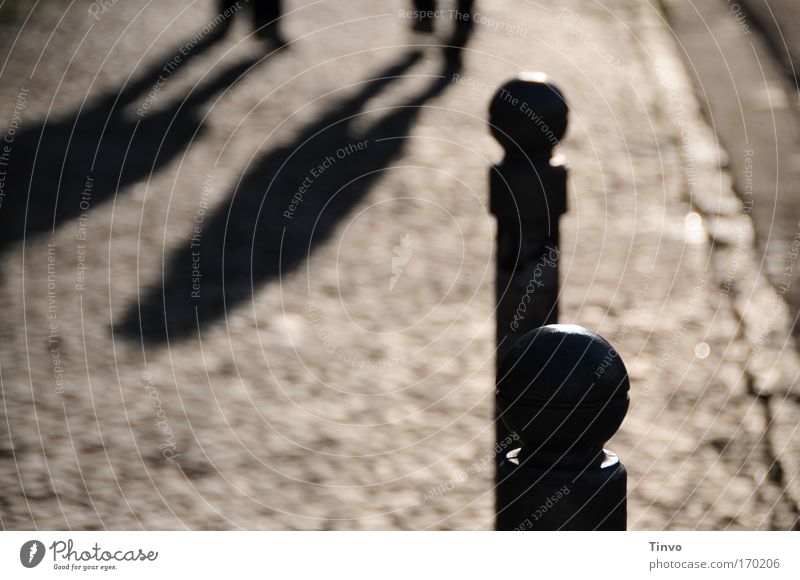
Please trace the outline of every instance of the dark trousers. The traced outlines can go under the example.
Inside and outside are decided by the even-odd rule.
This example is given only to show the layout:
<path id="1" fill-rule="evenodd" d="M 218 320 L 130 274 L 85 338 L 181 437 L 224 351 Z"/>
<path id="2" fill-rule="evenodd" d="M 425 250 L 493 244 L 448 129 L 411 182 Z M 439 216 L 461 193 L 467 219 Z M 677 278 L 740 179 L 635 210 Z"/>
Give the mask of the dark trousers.
<path id="1" fill-rule="evenodd" d="M 282 12 L 281 0 L 250 0 L 254 4 L 253 8 L 254 12 L 254 27 L 259 28 L 265 26 L 277 27 L 278 24 L 277 19 L 281 16 Z"/>
<path id="2" fill-rule="evenodd" d="M 455 31 L 450 41 L 451 48 L 463 48 L 467 43 L 471 35 L 473 27 L 472 12 L 474 5 L 474 0 L 458 0 L 457 7 L 458 14 L 455 16 L 456 20 Z M 420 21 L 428 21 L 432 24 L 432 18 L 424 13 L 430 12 L 436 10 L 436 0 L 414 0 L 414 5 L 415 9 L 421 12 Z"/>
<path id="3" fill-rule="evenodd" d="M 277 28 L 278 25 L 277 20 L 282 14 L 282 0 L 252 0 L 245 2 L 242 0 L 238 0 L 239 5 L 242 7 L 252 4 L 254 28 L 259 29 L 263 27 L 270 28 Z M 235 7 L 237 3 L 237 0 L 220 0 L 220 12 Z"/>
<path id="4" fill-rule="evenodd" d="M 414 6 L 416 10 L 423 12 L 436 11 L 436 0 L 414 0 Z M 457 11 L 463 14 L 471 13 L 474 2 L 474 0 L 458 0 Z"/>

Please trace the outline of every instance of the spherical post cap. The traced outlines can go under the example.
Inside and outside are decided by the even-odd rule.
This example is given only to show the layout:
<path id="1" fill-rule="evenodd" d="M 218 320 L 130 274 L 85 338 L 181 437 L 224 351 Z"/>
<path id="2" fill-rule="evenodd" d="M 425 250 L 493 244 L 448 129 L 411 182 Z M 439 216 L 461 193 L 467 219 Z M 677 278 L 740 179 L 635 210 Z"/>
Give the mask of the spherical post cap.
<path id="1" fill-rule="evenodd" d="M 568 107 L 562 93 L 550 80 L 546 74 L 538 72 L 526 72 L 507 82 L 495 93 L 489 109 L 491 132 L 507 151 L 520 150 L 528 155 L 540 150 L 550 151 L 564 135 L 567 127 Z"/>
<path id="2" fill-rule="evenodd" d="M 592 448 L 601 447 L 619 428 L 628 409 L 630 384 L 625 365 L 613 347 L 602 337 L 580 326 L 559 324 L 544 326 L 527 333 L 514 344 L 502 361 L 499 369 L 497 399 L 502 419 L 508 428 L 519 435 L 525 445 L 540 446 L 553 450 L 577 447 Z"/>

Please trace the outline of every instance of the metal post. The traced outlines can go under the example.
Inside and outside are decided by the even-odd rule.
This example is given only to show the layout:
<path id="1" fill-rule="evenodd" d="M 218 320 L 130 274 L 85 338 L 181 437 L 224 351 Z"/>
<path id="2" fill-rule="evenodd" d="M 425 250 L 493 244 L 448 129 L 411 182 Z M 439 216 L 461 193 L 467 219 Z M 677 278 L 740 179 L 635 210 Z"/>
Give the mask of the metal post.
<path id="1" fill-rule="evenodd" d="M 600 336 L 576 325 L 548 325 L 526 334 L 510 349 L 499 368 L 497 399 L 498 411 L 513 440 L 522 446 L 505 454 L 498 471 L 497 517 L 496 526 L 499 530 L 626 530 L 626 472 L 616 455 L 602 448 L 622 424 L 629 405 L 629 380 L 625 365 L 611 345 Z"/>
<path id="2" fill-rule="evenodd" d="M 494 96 L 489 110 L 491 132 L 504 148 L 505 156 L 501 164 L 492 167 L 490 173 L 490 209 L 497 219 L 496 321 L 497 367 L 505 354 L 518 338 L 537 327 L 558 322 L 559 217 L 566 211 L 566 193 L 567 171 L 562 158 L 553 158 L 553 150 L 566 131 L 568 108 L 562 94 L 543 73 L 524 73 L 500 88 Z M 496 449 L 502 450 L 508 439 L 508 431 L 496 416 Z M 500 452 L 496 458 L 498 469 L 504 453 Z M 497 479 L 498 496 L 504 483 Z"/>

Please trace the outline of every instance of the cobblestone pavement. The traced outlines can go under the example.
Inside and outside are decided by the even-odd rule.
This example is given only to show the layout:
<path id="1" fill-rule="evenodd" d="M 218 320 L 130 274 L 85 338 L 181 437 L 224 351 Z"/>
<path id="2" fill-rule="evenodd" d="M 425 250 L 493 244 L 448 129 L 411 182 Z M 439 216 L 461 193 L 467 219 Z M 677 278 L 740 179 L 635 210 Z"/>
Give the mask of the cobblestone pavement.
<path id="1" fill-rule="evenodd" d="M 30 211 L 27 231 L 4 225 L 0 352 L 3 410 L 0 443 L 0 513 L 3 528 L 139 529 L 486 529 L 492 526 L 493 223 L 487 211 L 487 169 L 502 153 L 487 131 L 486 109 L 494 87 L 523 70 L 546 70 L 563 89 L 572 109 L 570 129 L 560 149 L 570 162 L 570 207 L 562 222 L 562 320 L 596 329 L 616 346 L 631 372 L 633 407 L 611 445 L 629 469 L 629 526 L 635 529 L 786 529 L 796 525 L 800 503 L 797 362 L 782 297 L 763 281 L 746 206 L 734 194 L 713 134 L 704 123 L 671 33 L 655 5 L 642 1 L 483 2 L 457 78 L 438 47 L 453 19 L 444 14 L 436 39 L 412 35 L 403 2 L 289 2 L 284 31 L 291 45 L 267 56 L 240 16 L 222 40 L 203 28 L 213 19 L 208 2 L 149 3 L 139 0 L 115 3 L 91 17 L 92 4 L 48 5 L 27 22 L 22 35 L 7 34 L 0 92 L 12 163 L 26 168 L 43 137 L 30 186 L 42 200 L 61 195 L 56 215 Z M 285 215 L 324 212 L 313 194 L 292 206 L 294 192 L 327 170 L 344 189 L 334 215 L 324 220 L 310 252 L 293 238 L 256 237 L 256 219 L 269 232 Z M 244 274 L 222 289 L 213 274 L 225 239 L 227 268 Z M 26 215 L 17 190 L 5 190 L 3 214 Z M 261 205 L 273 177 L 286 191 Z M 282 247 L 292 268 L 274 269 L 271 261 Z M 305 169 L 289 153 L 305 145 Z"/>
<path id="2" fill-rule="evenodd" d="M 780 31 L 755 24 L 753 12 L 744 13 L 744 7 L 766 12 L 766 4 L 760 0 L 740 4 L 706 0 L 696 0 L 689 11 L 681 1 L 665 0 L 664 4 L 677 39 L 686 56 L 699 100 L 716 135 L 726 152 L 727 169 L 740 195 L 751 203 L 749 214 L 755 228 L 758 251 L 764 255 L 765 273 L 775 287 L 786 286 L 784 295 L 793 317 L 800 309 L 800 288 L 795 279 L 798 272 L 786 271 L 786 256 L 797 243 L 800 208 L 797 203 L 800 179 L 800 166 L 797 162 L 800 149 L 800 117 L 795 83 L 789 79 L 783 61 L 787 50 L 775 51 L 771 46 L 776 41 L 781 42 Z M 796 46 L 800 46 L 800 38 L 794 30 L 793 12 L 800 12 L 800 3 L 769 1 L 788 40 L 797 39 Z"/>

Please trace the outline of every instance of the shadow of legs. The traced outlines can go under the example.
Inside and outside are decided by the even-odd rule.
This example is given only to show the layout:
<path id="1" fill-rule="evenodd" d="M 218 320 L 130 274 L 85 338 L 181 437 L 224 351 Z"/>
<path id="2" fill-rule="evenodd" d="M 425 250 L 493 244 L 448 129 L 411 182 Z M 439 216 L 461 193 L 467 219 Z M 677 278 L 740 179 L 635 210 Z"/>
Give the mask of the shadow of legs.
<path id="1" fill-rule="evenodd" d="M 6 178 L 7 195 L 0 216 L 0 248 L 29 236 L 50 231 L 66 219 L 77 217 L 87 211 L 83 194 L 89 195 L 92 209 L 130 185 L 151 176 L 181 154 L 203 129 L 199 108 L 215 95 L 229 87 L 260 61 L 254 58 L 220 71 L 181 101 L 174 102 L 165 108 L 158 108 L 158 93 L 187 63 L 212 47 L 220 39 L 220 33 L 205 36 L 185 55 L 177 49 L 170 53 L 166 61 L 159 60 L 119 93 L 104 96 L 91 106 L 63 119 L 30 127 L 15 135 L 13 154 Z M 125 112 L 126 107 L 136 107 L 138 112 Z"/>
<path id="2" fill-rule="evenodd" d="M 164 270 L 168 273 L 162 287 L 149 292 L 138 306 L 128 313 L 118 329 L 129 335 L 157 342 L 193 334 L 202 323 L 221 317 L 231 308 L 250 298 L 258 287 L 298 267 L 317 246 L 328 239 L 336 226 L 370 190 L 383 170 L 403 153 L 412 126 L 424 104 L 445 90 L 458 67 L 447 60 L 440 75 L 435 76 L 423 90 L 376 121 L 365 130 L 355 130 L 353 122 L 361 115 L 375 115 L 362 110 L 368 100 L 396 83 L 419 58 L 421 54 L 413 52 L 363 84 L 358 92 L 302 131 L 291 145 L 269 152 L 245 174 L 227 201 L 203 223 L 199 240 L 188 241 L 171 256 Z"/>

